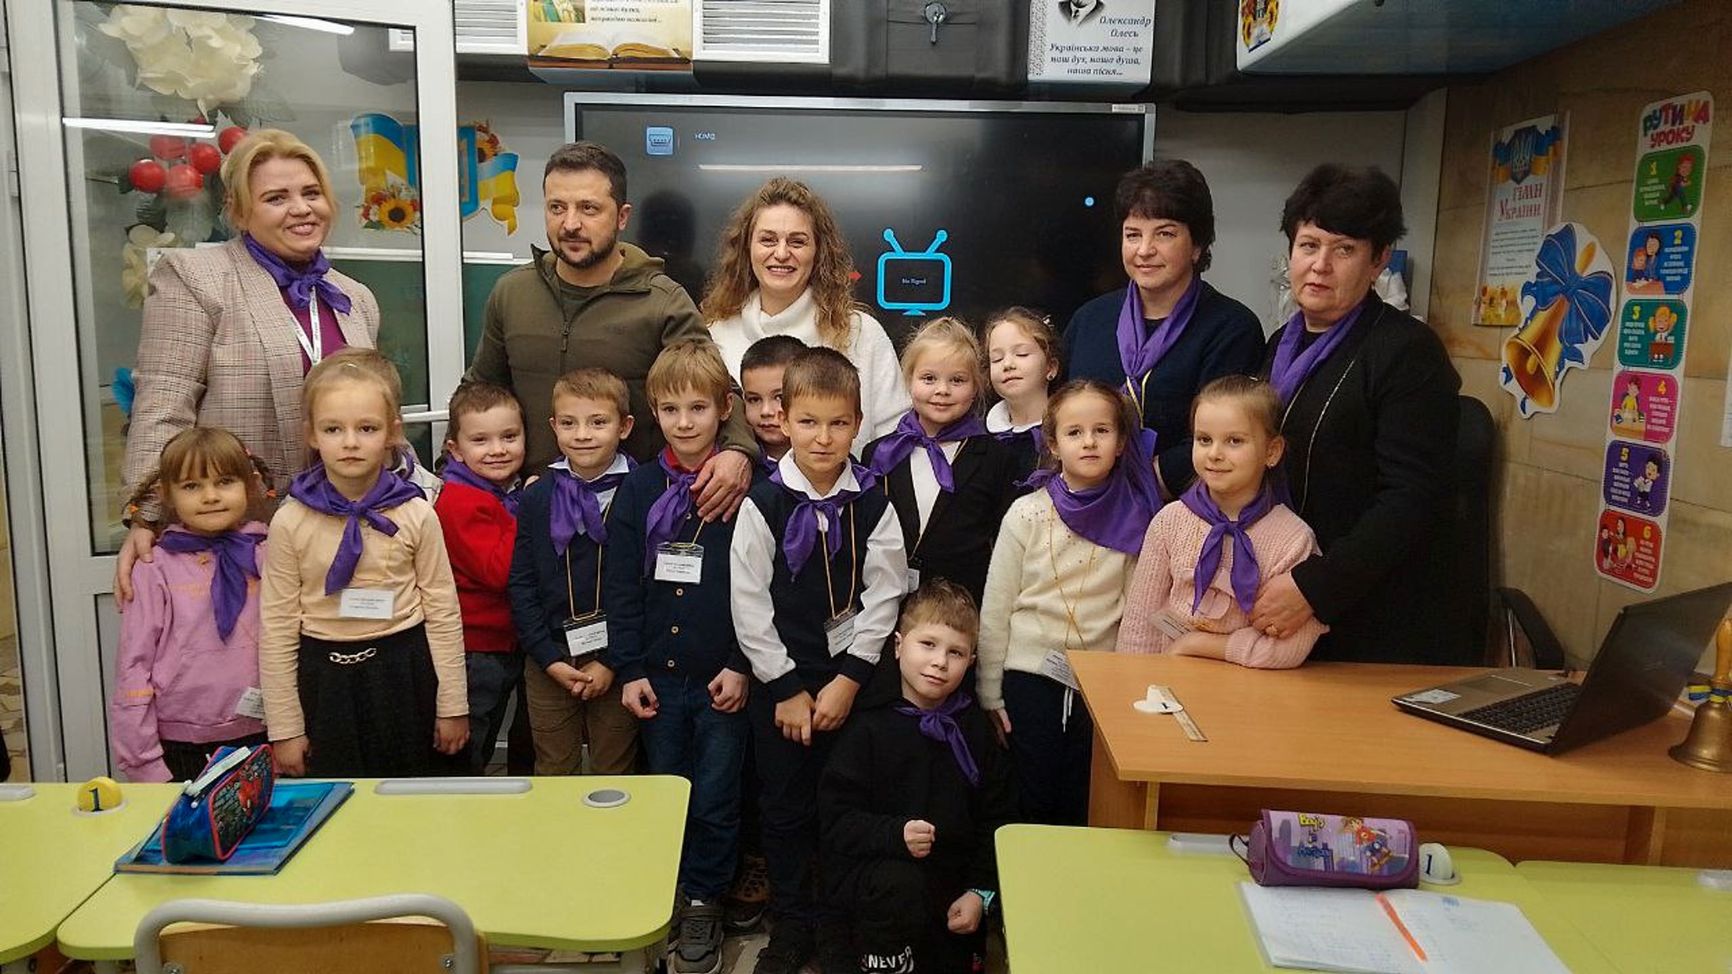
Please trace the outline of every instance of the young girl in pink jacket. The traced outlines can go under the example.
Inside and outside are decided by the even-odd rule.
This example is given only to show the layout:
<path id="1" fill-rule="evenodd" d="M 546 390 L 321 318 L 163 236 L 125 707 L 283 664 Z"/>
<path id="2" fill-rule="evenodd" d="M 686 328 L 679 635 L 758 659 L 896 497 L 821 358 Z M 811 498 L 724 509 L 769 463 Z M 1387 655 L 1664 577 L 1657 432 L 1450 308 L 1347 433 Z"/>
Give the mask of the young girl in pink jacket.
<path id="1" fill-rule="evenodd" d="M 117 682 L 111 706 L 110 729 L 117 765 L 130 781 L 159 782 L 194 778 L 217 747 L 264 744 L 263 705 L 258 686 L 259 576 L 265 553 L 264 484 L 254 461 L 235 435 L 221 429 L 195 426 L 176 435 L 164 447 L 157 471 L 139 492 L 157 494 L 172 522 L 158 539 L 151 558 L 132 566 L 133 598 L 122 615 Z"/>

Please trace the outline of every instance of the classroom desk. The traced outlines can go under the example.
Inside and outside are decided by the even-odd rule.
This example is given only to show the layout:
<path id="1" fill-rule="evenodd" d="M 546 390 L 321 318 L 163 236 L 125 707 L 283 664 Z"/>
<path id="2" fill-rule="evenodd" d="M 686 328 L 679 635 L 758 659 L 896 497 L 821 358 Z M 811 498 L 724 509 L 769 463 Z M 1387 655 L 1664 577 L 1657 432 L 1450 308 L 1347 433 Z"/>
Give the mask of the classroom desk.
<path id="1" fill-rule="evenodd" d="M 1706 888 L 1697 881 L 1699 869 L 1531 861 L 1518 864 L 1516 872 L 1561 914 L 1570 918 L 1579 931 L 1625 974 L 1667 974 L 1732 971 L 1732 890 Z"/>
<path id="2" fill-rule="evenodd" d="M 1665 750 L 1685 737 L 1689 721 L 1676 715 L 1552 758 L 1400 712 L 1388 701 L 1396 695 L 1473 674 L 1476 669 L 1378 664 L 1312 663 L 1289 671 L 1256 671 L 1210 659 L 1074 651 L 1069 656 L 1095 725 L 1089 821 L 1093 825 L 1223 833 L 1246 831 L 1262 807 L 1411 819 L 1426 840 L 1489 849 L 1513 860 L 1538 859 L 1732 867 L 1732 778 L 1690 768 L 1668 758 Z M 1130 706 L 1152 684 L 1169 685 L 1209 741 L 1188 741 L 1174 717 L 1140 713 Z"/>
<path id="3" fill-rule="evenodd" d="M 165 812 L 179 788 L 172 785 L 133 785 L 124 787 L 125 805 L 102 814 L 81 814 L 74 809 L 78 784 L 35 783 L 33 798 L 0 802 L 0 965 L 27 956 L 54 941 L 55 928 L 113 874 L 113 865 Z"/>
<path id="4" fill-rule="evenodd" d="M 355 792 L 275 876 L 116 875 L 60 925 L 60 951 L 75 959 L 118 960 L 131 957 L 133 932 L 143 915 L 162 902 L 186 897 L 266 904 L 307 903 L 415 892 L 444 896 L 462 906 L 491 945 L 595 951 L 627 951 L 653 944 L 664 936 L 670 919 L 690 784 L 675 776 L 586 777 L 533 777 L 529 793 L 500 795 L 376 795 L 374 780 L 357 780 Z M 584 805 L 582 796 L 597 788 L 622 788 L 632 795 L 626 805 L 605 810 Z"/>
<path id="5" fill-rule="evenodd" d="M 1246 866 L 1231 854 L 1178 854 L 1167 850 L 1167 832 L 1010 825 L 997 831 L 996 846 L 1010 971 L 1020 974 L 1054 974 L 1084 971 L 1205 971 L 1215 974 L 1275 971 L 1263 958 L 1243 904 L 1238 884 L 1249 879 Z M 1514 902 L 1573 974 L 1591 974 L 1616 970 L 1561 913 L 1524 882 L 1507 860 L 1486 851 L 1457 847 L 1450 850 L 1463 881 L 1450 887 L 1421 887 L 1463 897 Z"/>

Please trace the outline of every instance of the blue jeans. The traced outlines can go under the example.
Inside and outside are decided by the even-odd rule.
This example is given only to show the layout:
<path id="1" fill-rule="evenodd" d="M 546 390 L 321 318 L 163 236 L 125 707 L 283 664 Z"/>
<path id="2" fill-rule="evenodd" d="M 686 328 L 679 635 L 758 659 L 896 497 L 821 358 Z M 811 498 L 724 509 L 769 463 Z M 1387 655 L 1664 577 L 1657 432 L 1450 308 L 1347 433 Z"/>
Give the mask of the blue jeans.
<path id="1" fill-rule="evenodd" d="M 650 773 L 676 774 L 687 779 L 692 786 L 679 875 L 683 895 L 708 900 L 720 897 L 729 888 L 735 868 L 740 817 L 741 781 L 748 729 L 745 711 L 727 714 L 712 709 L 706 681 L 693 677 L 650 674 L 649 681 L 658 701 L 657 717 L 640 723 L 640 738 Z"/>

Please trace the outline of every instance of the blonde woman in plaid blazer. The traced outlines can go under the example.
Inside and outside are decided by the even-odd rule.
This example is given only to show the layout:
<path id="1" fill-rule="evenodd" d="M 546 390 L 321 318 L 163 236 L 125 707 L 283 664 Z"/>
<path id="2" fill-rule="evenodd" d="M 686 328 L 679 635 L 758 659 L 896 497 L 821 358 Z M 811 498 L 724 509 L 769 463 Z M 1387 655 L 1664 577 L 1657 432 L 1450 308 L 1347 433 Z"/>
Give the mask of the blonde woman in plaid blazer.
<path id="1" fill-rule="evenodd" d="M 315 266 L 332 224 L 335 204 L 324 162 L 297 137 L 279 130 L 259 130 L 246 137 L 225 159 L 222 175 L 228 193 L 226 216 L 241 235 L 218 247 L 175 250 L 163 255 L 151 273 L 134 373 L 137 389 L 123 468 L 127 496 L 133 496 L 152 474 L 163 446 L 177 433 L 195 424 L 231 430 L 263 463 L 277 485 L 284 484 L 306 465 L 308 450 L 302 411 L 302 381 L 314 349 L 325 355 L 343 346 L 375 347 L 380 321 L 377 300 L 363 284 L 330 269 L 310 298 L 320 309 L 321 335 L 309 335 L 308 311 L 292 312 L 276 273 Z M 136 559 L 150 560 L 162 508 L 148 499 L 129 512 L 130 530 L 118 560 L 114 591 L 122 602 L 131 599 L 130 567 Z M 335 329 L 330 328 L 325 313 L 334 311 Z"/>

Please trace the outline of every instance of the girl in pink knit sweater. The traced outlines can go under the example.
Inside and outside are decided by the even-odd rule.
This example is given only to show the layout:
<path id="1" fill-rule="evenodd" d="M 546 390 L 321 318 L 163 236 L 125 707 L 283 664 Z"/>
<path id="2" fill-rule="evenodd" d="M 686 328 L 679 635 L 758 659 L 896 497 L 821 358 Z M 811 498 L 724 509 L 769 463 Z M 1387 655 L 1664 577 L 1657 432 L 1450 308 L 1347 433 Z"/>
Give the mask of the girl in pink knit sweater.
<path id="1" fill-rule="evenodd" d="M 1150 523 L 1127 597 L 1116 646 L 1118 652 L 1167 653 L 1223 659 L 1253 668 L 1288 668 L 1300 665 L 1327 627 L 1313 618 L 1290 636 L 1251 628 L 1249 614 L 1263 580 L 1283 573 L 1318 551 L 1312 530 L 1278 498 L 1269 474 L 1280 462 L 1285 445 L 1278 431 L 1280 402 L 1269 383 L 1249 376 L 1232 375 L 1216 379 L 1199 392 L 1192 406 L 1193 462 L 1198 478 L 1181 498 L 1165 506 Z"/>

